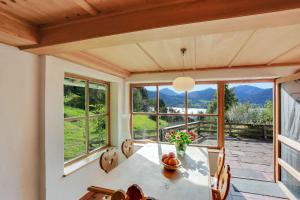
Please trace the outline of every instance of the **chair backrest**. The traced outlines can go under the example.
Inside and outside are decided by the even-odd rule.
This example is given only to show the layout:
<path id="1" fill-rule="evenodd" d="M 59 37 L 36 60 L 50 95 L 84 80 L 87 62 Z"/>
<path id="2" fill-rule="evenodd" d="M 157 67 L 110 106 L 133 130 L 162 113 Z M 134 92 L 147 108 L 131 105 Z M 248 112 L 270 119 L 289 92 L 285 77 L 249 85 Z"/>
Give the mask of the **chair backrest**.
<path id="1" fill-rule="evenodd" d="M 134 150 L 134 144 L 132 140 L 128 139 L 126 139 L 122 144 L 122 153 L 126 156 L 124 157 L 128 158 L 133 154 Z"/>
<path id="2" fill-rule="evenodd" d="M 115 149 L 111 148 L 112 149 L 107 149 L 106 152 L 102 153 L 101 157 L 100 158 L 99 162 L 101 169 L 102 169 L 107 173 L 117 166 L 118 164 L 118 155 Z"/>
<path id="3" fill-rule="evenodd" d="M 145 200 L 144 193 L 143 193 L 141 188 L 137 185 L 135 184 L 131 186 L 130 186 L 127 191 L 126 193 L 127 195 L 127 199 L 130 200 Z"/>
<path id="4" fill-rule="evenodd" d="M 220 200 L 225 200 L 229 192 L 230 188 L 230 178 L 231 180 L 230 166 L 228 165 L 226 165 L 222 171 L 220 178 L 219 185 L 217 189 L 219 192 Z"/>
<path id="5" fill-rule="evenodd" d="M 115 192 L 111 195 L 111 200 L 126 200 L 126 194 L 123 190 L 119 190 Z"/>
<path id="6" fill-rule="evenodd" d="M 220 151 L 218 156 L 217 165 L 217 169 L 214 175 L 214 176 L 217 181 L 217 186 L 218 188 L 220 176 L 223 168 L 224 168 L 225 158 L 225 153 L 224 146 Z"/>
<path id="7" fill-rule="evenodd" d="M 93 186 L 88 187 L 88 189 L 87 189 L 89 192 L 83 196 L 80 200 L 98 200 L 102 199 L 119 200 L 156 200 L 155 198 L 149 197 L 144 197 L 144 194 L 142 190 L 138 185 L 134 184 L 128 188 L 126 193 L 122 190 L 118 190 L 116 191 L 111 189 Z"/>

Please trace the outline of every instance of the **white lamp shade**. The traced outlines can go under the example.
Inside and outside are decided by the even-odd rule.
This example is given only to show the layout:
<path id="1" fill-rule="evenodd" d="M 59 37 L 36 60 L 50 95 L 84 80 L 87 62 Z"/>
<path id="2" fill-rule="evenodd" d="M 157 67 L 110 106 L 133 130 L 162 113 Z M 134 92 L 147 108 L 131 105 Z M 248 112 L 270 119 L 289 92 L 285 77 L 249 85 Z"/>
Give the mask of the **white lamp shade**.
<path id="1" fill-rule="evenodd" d="M 173 87 L 178 91 L 188 91 L 192 89 L 193 89 L 193 88 L 195 84 L 195 80 L 190 77 L 186 76 L 184 77 L 180 77 L 176 78 L 173 82 Z"/>

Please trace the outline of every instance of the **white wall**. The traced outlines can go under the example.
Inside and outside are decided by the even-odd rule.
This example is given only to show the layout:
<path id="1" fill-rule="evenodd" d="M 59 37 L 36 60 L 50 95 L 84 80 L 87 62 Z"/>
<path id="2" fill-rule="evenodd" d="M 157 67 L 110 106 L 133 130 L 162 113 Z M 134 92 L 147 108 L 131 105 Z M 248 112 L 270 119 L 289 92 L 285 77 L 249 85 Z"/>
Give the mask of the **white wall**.
<path id="1" fill-rule="evenodd" d="M 111 82 L 112 83 L 111 92 L 111 121 L 111 127 L 112 145 L 120 145 L 122 138 L 122 117 L 124 106 L 123 84 L 124 80 L 120 78 L 93 70 L 79 65 L 50 56 L 45 56 L 44 77 L 44 90 L 45 94 L 44 105 L 44 126 L 45 158 L 44 156 L 45 167 L 44 171 L 46 179 L 44 183 L 46 189 L 45 195 L 47 200 L 72 200 L 77 199 L 83 195 L 86 191 L 86 188 L 91 185 L 104 185 L 101 181 L 101 177 L 104 172 L 99 169 L 98 159 L 66 177 L 63 177 L 64 169 L 64 117 L 63 92 L 64 72 L 69 72 L 93 78 Z"/>
<path id="2" fill-rule="evenodd" d="M 40 158 L 39 137 L 40 134 L 39 129 L 39 104 L 40 78 L 39 57 L 28 53 L 22 52 L 15 48 L 0 44 L 0 134 L 0 199 L 21 200 L 39 200 L 39 176 L 40 170 L 39 162 Z"/>

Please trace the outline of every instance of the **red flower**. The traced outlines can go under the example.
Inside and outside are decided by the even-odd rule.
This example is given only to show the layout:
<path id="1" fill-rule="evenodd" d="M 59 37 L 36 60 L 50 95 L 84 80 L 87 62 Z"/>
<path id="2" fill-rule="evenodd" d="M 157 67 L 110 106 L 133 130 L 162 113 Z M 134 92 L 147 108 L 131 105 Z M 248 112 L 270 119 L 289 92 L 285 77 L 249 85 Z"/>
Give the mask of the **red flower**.
<path id="1" fill-rule="evenodd" d="M 193 131 L 189 131 L 189 133 L 191 140 L 195 140 L 197 136 L 197 134 Z"/>

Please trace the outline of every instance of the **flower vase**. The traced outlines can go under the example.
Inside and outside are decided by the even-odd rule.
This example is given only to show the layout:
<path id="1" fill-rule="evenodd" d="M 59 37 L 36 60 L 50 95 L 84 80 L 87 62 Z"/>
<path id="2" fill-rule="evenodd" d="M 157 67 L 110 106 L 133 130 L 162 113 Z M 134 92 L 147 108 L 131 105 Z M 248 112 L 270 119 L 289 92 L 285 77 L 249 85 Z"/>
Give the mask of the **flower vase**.
<path id="1" fill-rule="evenodd" d="M 187 144 L 185 143 L 175 143 L 176 151 L 178 156 L 183 156 L 185 153 L 187 146 Z"/>

